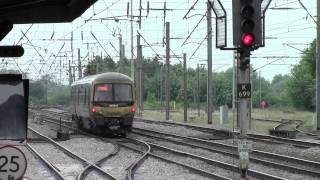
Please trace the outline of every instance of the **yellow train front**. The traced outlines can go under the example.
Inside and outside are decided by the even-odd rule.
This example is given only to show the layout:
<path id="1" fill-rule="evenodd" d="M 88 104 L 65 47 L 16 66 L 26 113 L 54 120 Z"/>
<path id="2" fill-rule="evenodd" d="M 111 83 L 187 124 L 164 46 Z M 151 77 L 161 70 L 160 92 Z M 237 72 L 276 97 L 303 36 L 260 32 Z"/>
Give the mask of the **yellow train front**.
<path id="1" fill-rule="evenodd" d="M 71 86 L 71 96 L 72 101 L 71 104 L 72 118 L 77 125 L 79 129 L 83 129 L 90 130 L 97 133 L 114 133 L 125 136 L 127 132 L 131 131 L 134 115 L 136 110 L 135 103 L 135 98 L 134 83 L 132 79 L 124 74 L 112 72 L 111 72 L 88 76 L 79 80 L 74 82 Z"/>

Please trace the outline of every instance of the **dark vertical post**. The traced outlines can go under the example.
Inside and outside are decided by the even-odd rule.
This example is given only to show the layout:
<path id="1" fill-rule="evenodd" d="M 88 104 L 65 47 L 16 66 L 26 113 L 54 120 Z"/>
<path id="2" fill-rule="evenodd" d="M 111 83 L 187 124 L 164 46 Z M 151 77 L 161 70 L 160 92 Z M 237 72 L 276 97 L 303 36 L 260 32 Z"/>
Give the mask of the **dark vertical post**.
<path id="1" fill-rule="evenodd" d="M 184 84 L 183 82 L 184 86 L 184 122 L 187 122 L 187 68 L 186 59 L 186 55 L 184 52 L 183 57 L 183 64 L 184 80 Z"/>
<path id="2" fill-rule="evenodd" d="M 142 6 L 142 0 L 140 0 L 139 3 L 139 29 L 141 29 L 141 20 Z"/>
<path id="3" fill-rule="evenodd" d="M 197 96 L 196 94 L 197 102 L 198 116 L 199 118 L 200 116 L 200 99 L 199 95 L 200 91 L 200 71 L 199 64 L 197 64 Z"/>
<path id="4" fill-rule="evenodd" d="M 170 23 L 168 22 L 166 22 L 166 84 L 165 88 L 166 100 L 166 120 L 169 120 L 169 111 L 170 93 Z"/>
<path id="5" fill-rule="evenodd" d="M 162 106 L 163 108 L 163 90 L 162 92 L 163 88 L 163 77 L 162 70 L 163 72 L 162 65 L 160 65 L 160 84 L 159 88 L 160 94 L 160 99 L 161 111 L 163 110 Z"/>
<path id="6" fill-rule="evenodd" d="M 248 122 L 250 121 L 251 117 L 250 111 L 251 107 L 250 99 L 252 99 L 246 96 L 240 96 L 240 94 L 243 95 L 243 92 L 248 93 L 250 93 L 249 89 L 249 85 L 251 90 L 250 77 L 250 66 L 249 66 L 245 68 L 244 67 L 240 65 L 244 62 L 246 62 L 250 65 L 250 51 L 246 49 L 242 49 L 239 53 L 240 54 L 240 58 L 238 62 L 237 75 L 237 99 L 238 103 L 237 108 L 237 121 L 239 122 L 240 132 L 239 140 L 238 149 L 240 149 L 241 144 L 243 144 L 247 142 L 247 136 Z M 239 163 L 239 167 L 241 171 L 241 177 L 247 177 L 247 172 L 249 164 L 249 152 L 247 151 L 243 151 L 239 150 L 239 157 L 240 157 Z"/>
<path id="7" fill-rule="evenodd" d="M 207 3 L 207 36 L 208 40 L 207 51 L 208 58 L 207 56 L 208 63 L 208 67 L 207 86 L 207 112 L 208 124 L 212 124 L 212 109 L 213 111 L 212 104 L 212 25 L 211 8 L 209 3 Z"/>
<path id="8" fill-rule="evenodd" d="M 121 67 L 125 64 L 123 64 L 123 60 L 122 45 L 122 37 L 120 33 L 119 40 L 119 64 L 120 68 L 119 69 L 120 73 L 123 73 L 123 67 Z"/>
<path id="9" fill-rule="evenodd" d="M 320 59 L 320 4 L 319 0 L 317 2 L 317 37 L 316 52 L 317 56 L 316 54 L 316 112 L 317 126 L 317 130 L 320 130 L 320 61 L 319 63 Z"/>
<path id="10" fill-rule="evenodd" d="M 78 71 L 79 75 L 78 76 L 80 80 L 82 77 L 82 68 L 80 54 L 80 48 L 78 48 Z"/>
<path id="11" fill-rule="evenodd" d="M 138 113 L 141 117 L 141 98 L 142 100 L 141 95 L 141 75 L 140 77 L 141 69 L 141 54 L 140 54 L 141 52 L 140 47 L 141 49 L 140 40 L 140 35 L 137 35 L 137 63 L 136 61 L 137 65 L 137 71 L 138 73 L 136 77 L 137 79 L 136 83 L 137 91 L 138 108 L 139 109 Z"/>
<path id="12" fill-rule="evenodd" d="M 140 104 L 141 112 L 142 114 L 144 107 L 144 77 L 143 62 L 142 49 L 142 45 L 139 46 L 140 54 L 139 52 L 140 58 L 139 57 L 140 61 L 139 74 L 140 78 L 139 76 L 140 82 L 140 100 L 141 106 Z"/>
<path id="13" fill-rule="evenodd" d="M 233 67 L 233 96 L 232 107 L 233 111 L 235 110 L 236 106 L 236 86 L 237 82 L 236 77 L 236 73 L 237 69 L 235 68 L 237 68 L 238 54 L 236 50 L 234 52 Z"/>
<path id="14" fill-rule="evenodd" d="M 62 58 L 61 60 L 62 56 L 60 56 L 60 74 L 59 79 L 60 85 L 62 82 Z"/>
<path id="15" fill-rule="evenodd" d="M 69 72 L 68 70 L 69 76 L 69 86 L 71 86 L 72 82 L 72 73 L 71 66 L 71 62 L 69 59 Z"/>
<path id="16" fill-rule="evenodd" d="M 133 55 L 134 57 L 133 48 L 133 4 L 132 0 L 130 0 L 131 5 L 130 3 L 131 19 L 130 17 L 131 21 L 131 77 L 134 81 L 135 80 L 135 76 L 134 78 L 135 74 L 134 69 L 135 69 L 134 60 Z"/>
<path id="17" fill-rule="evenodd" d="M 261 71 L 259 71 L 259 106 L 262 100 L 261 89 Z"/>

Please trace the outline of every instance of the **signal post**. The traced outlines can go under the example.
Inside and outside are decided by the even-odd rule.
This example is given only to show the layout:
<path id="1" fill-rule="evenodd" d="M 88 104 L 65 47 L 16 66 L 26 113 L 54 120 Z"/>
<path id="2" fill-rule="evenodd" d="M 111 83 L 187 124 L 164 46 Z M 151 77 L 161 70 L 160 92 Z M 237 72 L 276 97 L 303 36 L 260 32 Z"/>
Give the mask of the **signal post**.
<path id="1" fill-rule="evenodd" d="M 240 179 L 249 179 L 247 173 L 249 165 L 249 152 L 251 149 L 251 142 L 247 141 L 247 133 L 248 125 L 250 121 L 251 117 L 251 92 L 250 69 L 250 56 L 252 51 L 262 46 L 262 32 L 261 1 L 257 0 L 235 0 L 237 1 L 232 1 L 233 5 L 233 37 L 234 35 L 233 44 L 237 48 L 237 52 L 240 56 L 240 57 L 237 63 L 237 118 L 238 126 L 240 133 L 238 144 L 239 159 Z"/>
<path id="2" fill-rule="evenodd" d="M 251 94 L 250 71 L 250 59 L 251 51 L 258 49 L 260 47 L 264 47 L 265 43 L 265 13 L 272 0 L 232 0 L 233 24 L 233 43 L 234 47 L 227 47 L 227 14 L 220 0 L 212 0 L 214 2 L 208 1 L 210 8 L 215 12 L 216 18 L 216 47 L 222 50 L 232 50 L 241 56 L 237 60 L 237 73 L 236 82 L 237 86 L 236 93 L 236 100 L 235 104 L 237 109 L 237 125 L 240 132 L 238 144 L 239 158 L 240 179 L 245 180 L 249 180 L 247 173 L 249 165 L 249 153 L 252 143 L 247 140 L 247 131 L 251 116 Z"/>

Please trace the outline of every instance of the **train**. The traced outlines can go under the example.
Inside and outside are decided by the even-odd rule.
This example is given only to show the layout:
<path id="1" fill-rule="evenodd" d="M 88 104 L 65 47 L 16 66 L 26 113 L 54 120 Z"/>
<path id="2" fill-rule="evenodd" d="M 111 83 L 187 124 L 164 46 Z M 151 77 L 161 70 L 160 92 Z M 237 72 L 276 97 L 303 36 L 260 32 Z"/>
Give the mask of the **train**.
<path id="1" fill-rule="evenodd" d="M 127 133 L 131 131 L 134 117 L 136 111 L 135 96 L 135 90 L 134 81 L 128 76 L 124 74 L 113 72 L 108 72 L 99 74 L 87 76 L 72 83 L 71 86 L 71 112 L 73 121 L 79 129 L 86 130 L 101 134 L 109 133 L 126 137 Z"/>

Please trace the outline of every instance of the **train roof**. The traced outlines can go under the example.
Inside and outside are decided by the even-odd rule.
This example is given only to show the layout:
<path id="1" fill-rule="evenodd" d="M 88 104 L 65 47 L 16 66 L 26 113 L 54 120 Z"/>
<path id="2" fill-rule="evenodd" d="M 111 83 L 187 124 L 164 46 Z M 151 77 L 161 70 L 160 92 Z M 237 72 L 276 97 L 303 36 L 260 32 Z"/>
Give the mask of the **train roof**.
<path id="1" fill-rule="evenodd" d="M 121 82 L 129 82 L 133 83 L 133 79 L 128 76 L 127 75 L 115 72 L 106 72 L 108 73 L 104 73 L 93 75 L 87 76 L 74 82 L 73 82 L 71 86 L 82 84 L 89 84 L 94 82 L 95 81 L 112 82 L 116 82 L 114 81 Z"/>

